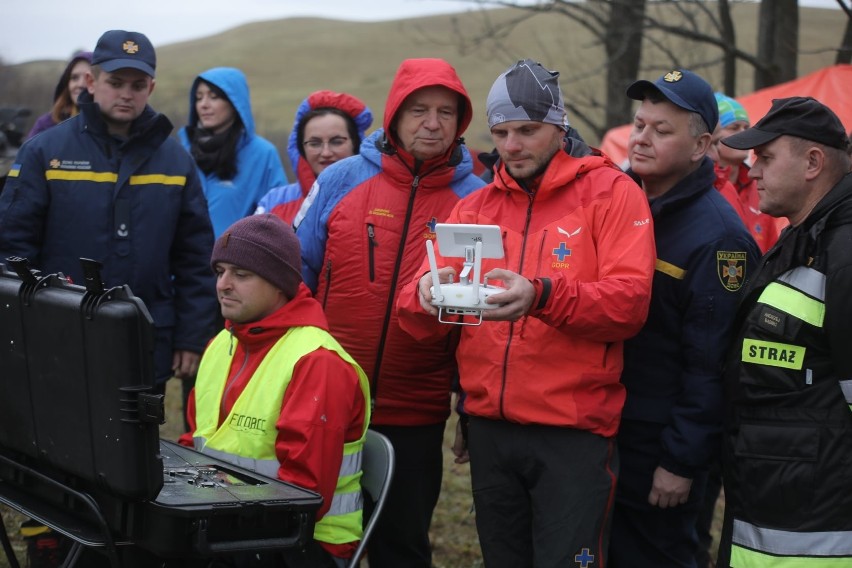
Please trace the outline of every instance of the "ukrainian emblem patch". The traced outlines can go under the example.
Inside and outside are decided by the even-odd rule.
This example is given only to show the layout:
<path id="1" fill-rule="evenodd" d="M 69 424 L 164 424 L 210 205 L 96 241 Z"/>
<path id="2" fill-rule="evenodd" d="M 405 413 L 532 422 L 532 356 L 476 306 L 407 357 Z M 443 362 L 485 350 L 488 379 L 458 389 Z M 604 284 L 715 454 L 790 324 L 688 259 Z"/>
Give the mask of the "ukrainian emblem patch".
<path id="1" fill-rule="evenodd" d="M 740 290 L 745 279 L 746 264 L 747 252 L 739 252 L 717 251 L 717 272 L 723 286 L 729 291 L 734 292 Z"/>

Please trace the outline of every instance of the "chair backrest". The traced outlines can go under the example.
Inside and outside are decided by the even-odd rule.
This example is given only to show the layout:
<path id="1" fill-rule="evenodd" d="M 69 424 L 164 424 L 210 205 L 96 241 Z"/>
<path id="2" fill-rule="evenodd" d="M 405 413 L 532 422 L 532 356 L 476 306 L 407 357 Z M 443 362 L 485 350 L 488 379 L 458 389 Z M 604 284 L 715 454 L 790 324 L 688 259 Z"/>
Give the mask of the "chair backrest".
<path id="1" fill-rule="evenodd" d="M 359 564 L 361 558 L 366 550 L 367 544 L 383 509 L 393 475 L 395 459 L 393 446 L 387 437 L 373 430 L 368 429 L 363 452 L 362 465 L 363 474 L 361 480 L 362 488 L 375 504 L 371 515 L 367 518 L 365 509 L 365 521 L 363 535 L 358 547 L 349 564 L 349 568 L 356 568 Z"/>

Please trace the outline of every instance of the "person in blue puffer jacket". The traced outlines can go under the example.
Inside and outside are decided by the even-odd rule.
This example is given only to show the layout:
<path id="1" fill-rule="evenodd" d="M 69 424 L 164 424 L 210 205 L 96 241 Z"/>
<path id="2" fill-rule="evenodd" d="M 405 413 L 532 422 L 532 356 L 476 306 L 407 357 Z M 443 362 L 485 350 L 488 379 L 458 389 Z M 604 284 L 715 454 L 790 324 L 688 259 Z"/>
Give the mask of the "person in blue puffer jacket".
<path id="1" fill-rule="evenodd" d="M 251 108 L 249 86 L 244 73 L 239 69 L 227 67 L 216 67 L 203 72 L 196 77 L 190 90 L 190 104 L 188 124 L 178 132 L 179 139 L 195 160 L 199 170 L 216 238 L 234 222 L 254 212 L 258 202 L 271 188 L 287 184 L 287 179 L 277 149 L 271 142 L 256 134 Z"/>

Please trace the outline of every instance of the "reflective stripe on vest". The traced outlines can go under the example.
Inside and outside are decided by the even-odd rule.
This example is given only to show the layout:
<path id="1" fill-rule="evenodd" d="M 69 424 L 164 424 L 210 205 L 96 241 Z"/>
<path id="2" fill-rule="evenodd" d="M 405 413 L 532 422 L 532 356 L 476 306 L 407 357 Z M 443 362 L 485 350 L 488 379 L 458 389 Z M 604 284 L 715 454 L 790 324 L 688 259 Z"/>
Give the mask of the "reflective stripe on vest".
<path id="1" fill-rule="evenodd" d="M 278 469 L 280 464 L 277 459 L 271 460 L 261 460 L 233 454 L 215 449 L 208 446 L 204 437 L 193 437 L 195 449 L 213 457 L 219 459 L 232 463 L 240 467 L 251 470 L 271 478 L 278 479 Z"/>
<path id="2" fill-rule="evenodd" d="M 218 426 L 219 409 L 235 350 L 231 348 L 232 335 L 224 329 L 211 343 L 202 359 L 196 383 L 196 430 L 194 434 L 194 445 L 197 450 L 276 479 L 280 465 L 275 454 L 276 428 L 283 398 L 292 376 L 293 368 L 300 358 L 321 347 L 333 351 L 356 370 L 367 410 L 361 439 L 344 444 L 342 461 L 335 490 L 329 510 L 315 526 L 314 538 L 319 541 L 339 544 L 360 540 L 362 531 L 362 502 L 360 482 L 363 445 L 369 420 L 369 389 L 367 377 L 358 365 L 328 333 L 315 327 L 293 327 L 272 347 L 235 403 L 222 425 Z"/>
<path id="3" fill-rule="evenodd" d="M 825 292 L 826 278 L 824 274 L 814 269 L 806 267 L 797 267 L 778 277 L 778 280 L 784 282 L 820 301 L 825 301 Z"/>
<path id="4" fill-rule="evenodd" d="M 335 492 L 329 508 L 324 517 L 343 515 L 361 510 L 362 504 L 360 489 L 360 475 L 362 460 L 362 451 L 349 455 L 344 455 L 340 469 L 339 478 L 352 478 L 358 481 L 357 491 L 345 493 Z M 232 454 L 211 448 L 206 445 L 206 439 L 199 437 L 194 437 L 194 447 L 206 455 L 232 463 L 240 467 L 251 470 L 271 478 L 278 479 L 278 470 L 280 465 L 277 459 L 273 460 L 260 460 Z"/>
<path id="5" fill-rule="evenodd" d="M 845 399 L 849 406 L 852 411 L 852 380 L 840 380 L 839 383 Z"/>
<path id="6" fill-rule="evenodd" d="M 730 565 L 734 568 L 833 568 L 848 567 L 852 558 L 852 531 L 797 532 L 763 528 L 740 520 L 735 519 L 733 523 L 731 558 Z"/>
<path id="7" fill-rule="evenodd" d="M 798 267 L 778 277 L 778 281 L 768 284 L 759 297 L 758 302 L 787 314 L 816 327 L 823 327 L 825 315 L 825 275 L 811 268 Z M 741 358 L 742 362 L 798 370 L 802 369 L 806 351 L 805 347 L 791 344 L 746 338 L 742 345 Z"/>
<path id="8" fill-rule="evenodd" d="M 813 269 L 799 267 L 781 276 L 779 280 L 785 282 L 787 285 L 776 282 L 770 283 L 761 294 L 758 302 L 768 305 L 804 321 L 816 327 L 822 327 L 825 315 L 824 293 L 825 285 L 825 276 Z"/>

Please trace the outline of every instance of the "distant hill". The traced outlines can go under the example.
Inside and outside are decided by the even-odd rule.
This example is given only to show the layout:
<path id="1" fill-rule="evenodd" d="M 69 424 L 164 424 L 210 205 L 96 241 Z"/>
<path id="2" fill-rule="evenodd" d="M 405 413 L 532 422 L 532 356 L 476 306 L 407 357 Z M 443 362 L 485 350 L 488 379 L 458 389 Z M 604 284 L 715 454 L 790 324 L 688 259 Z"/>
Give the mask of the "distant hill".
<path id="1" fill-rule="evenodd" d="M 489 10 L 486 15 L 474 8 L 466 13 L 375 23 L 350 22 L 311 18 L 293 18 L 243 25 L 219 34 L 192 41 L 158 46 L 158 77 L 152 104 L 180 127 L 187 119 L 189 85 L 199 72 L 214 66 L 239 66 L 248 76 L 258 131 L 278 145 L 283 155 L 297 105 L 309 93 L 320 88 L 344 91 L 360 96 L 373 110 L 376 128 L 381 125 L 386 94 L 395 71 L 402 59 L 414 57 L 440 57 L 452 62 L 468 89 L 474 104 L 474 121 L 466 137 L 470 146 L 486 150 L 492 145 L 485 125 L 484 102 L 493 80 L 513 61 L 529 56 L 562 73 L 562 85 L 569 100 L 602 97 L 602 52 L 588 31 L 564 17 L 547 13 L 526 19 L 506 40 L 460 47 L 460 37 L 468 43 L 483 27 L 484 18 L 496 25 L 519 16 L 513 9 Z M 29 105 L 34 117 L 47 110 L 63 61 L 40 61 L 0 68 L 0 105 Z M 841 41 L 845 19 L 839 10 L 801 9 L 799 74 L 804 74 L 834 62 L 833 50 Z M 734 7 L 741 48 L 753 50 L 757 5 L 737 3 Z M 751 68 L 740 63 L 738 95 L 751 91 Z M 648 69 L 646 77 L 655 77 L 672 64 L 661 54 Z M 715 86 L 722 80 L 719 67 L 698 70 Z M 686 65 L 691 59 L 689 47 L 679 47 L 672 39 L 673 50 Z M 571 122 L 583 133 L 583 123 L 570 115 Z M 590 108 L 589 113 L 595 118 L 602 110 Z"/>

